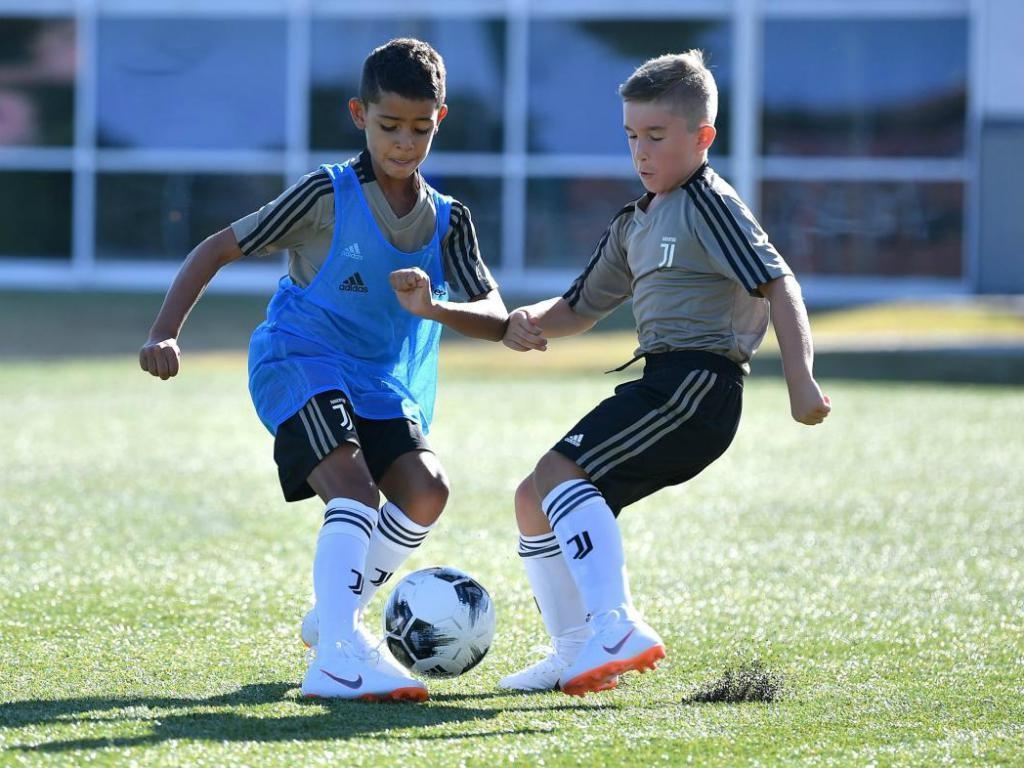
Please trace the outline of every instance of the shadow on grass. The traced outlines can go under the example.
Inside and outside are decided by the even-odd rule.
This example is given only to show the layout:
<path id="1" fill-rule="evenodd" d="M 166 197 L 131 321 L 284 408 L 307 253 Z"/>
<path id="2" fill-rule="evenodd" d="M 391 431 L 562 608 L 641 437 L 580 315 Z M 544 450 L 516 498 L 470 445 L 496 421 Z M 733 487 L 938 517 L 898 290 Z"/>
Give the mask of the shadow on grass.
<path id="1" fill-rule="evenodd" d="M 0 734 L 10 729 L 32 726 L 72 727 L 79 732 L 84 725 L 121 731 L 146 729 L 145 733 L 44 740 L 32 738 L 31 743 L 13 744 L 7 735 L 8 751 L 64 753 L 97 749 L 147 746 L 173 740 L 261 742 L 342 740 L 360 737 L 393 739 L 395 729 L 449 726 L 453 724 L 490 721 L 508 709 L 529 709 L 548 710 L 552 707 L 516 706 L 475 706 L 465 703 L 474 699 L 506 698 L 499 695 L 475 694 L 442 694 L 425 704 L 364 702 L 298 698 L 295 684 L 274 682 L 245 685 L 233 692 L 206 698 L 144 697 L 89 697 L 49 700 L 24 700 L 0 704 Z M 509 735 L 508 727 L 486 728 L 463 734 L 439 733 L 437 737 L 454 738 Z M 303 713 L 274 716 L 256 711 L 259 706 L 289 704 L 305 709 Z M 544 731 L 518 728 L 514 733 L 522 735 Z M 555 709 L 578 708 L 582 705 L 561 703 Z M 429 733 L 416 738 L 434 738 Z"/>

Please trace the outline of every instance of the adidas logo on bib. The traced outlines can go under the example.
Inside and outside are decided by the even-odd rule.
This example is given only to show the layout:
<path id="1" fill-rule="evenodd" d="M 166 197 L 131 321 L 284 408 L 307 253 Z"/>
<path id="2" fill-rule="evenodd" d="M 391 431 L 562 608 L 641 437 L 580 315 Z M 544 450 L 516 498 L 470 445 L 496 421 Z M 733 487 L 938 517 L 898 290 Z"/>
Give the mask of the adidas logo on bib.
<path id="1" fill-rule="evenodd" d="M 362 293 L 367 293 L 368 289 L 363 280 L 360 274 L 357 272 L 344 280 L 339 287 L 341 291 L 350 291 Z"/>

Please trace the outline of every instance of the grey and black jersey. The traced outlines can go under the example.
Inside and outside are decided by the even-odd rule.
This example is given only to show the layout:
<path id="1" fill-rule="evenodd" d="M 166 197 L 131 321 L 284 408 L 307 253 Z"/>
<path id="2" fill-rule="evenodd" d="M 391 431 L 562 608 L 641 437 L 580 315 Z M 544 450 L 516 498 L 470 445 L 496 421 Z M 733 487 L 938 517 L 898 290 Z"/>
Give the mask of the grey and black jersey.
<path id="1" fill-rule="evenodd" d="M 319 169 L 304 176 L 275 199 L 230 225 L 244 255 L 264 256 L 287 250 L 289 276 L 299 286 L 308 286 L 327 258 L 334 233 L 335 202 L 333 185 L 326 171 Z M 353 163 L 361 188 L 382 235 L 397 249 L 407 252 L 416 251 L 429 242 L 434 232 L 436 213 L 425 183 L 421 183 L 419 197 L 411 212 L 400 218 L 395 215 L 376 180 L 368 153 L 363 151 Z M 448 229 L 441 247 L 445 276 L 451 291 L 460 298 L 473 299 L 483 295 L 497 286 L 482 258 L 469 207 L 453 199 Z"/>
<path id="2" fill-rule="evenodd" d="M 759 286 L 792 272 L 734 189 L 705 163 L 684 185 L 661 196 L 656 205 L 650 193 L 624 207 L 612 220 L 584 271 L 578 276 L 564 296 L 576 313 L 589 318 L 601 318 L 632 297 L 639 344 L 637 354 L 681 350 L 701 350 L 724 355 L 749 372 L 749 361 L 768 331 L 769 303 L 760 295 Z"/>

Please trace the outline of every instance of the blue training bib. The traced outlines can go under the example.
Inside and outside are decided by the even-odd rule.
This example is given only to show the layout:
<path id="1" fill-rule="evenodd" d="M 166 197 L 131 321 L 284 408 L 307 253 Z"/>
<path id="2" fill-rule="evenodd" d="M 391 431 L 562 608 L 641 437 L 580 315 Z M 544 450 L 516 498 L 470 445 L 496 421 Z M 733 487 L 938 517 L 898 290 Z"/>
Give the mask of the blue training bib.
<path id="1" fill-rule="evenodd" d="M 435 401 L 440 324 L 411 315 L 399 303 L 388 281 L 392 270 L 417 266 L 429 275 L 435 298 L 447 299 L 448 293 L 443 271 L 440 243 L 449 221 L 451 200 L 427 186 L 437 211 L 434 235 L 426 247 L 408 254 L 389 244 L 377 225 L 353 169 L 347 164 L 322 166 L 332 180 L 335 197 L 335 226 L 330 252 L 319 272 L 307 288 L 300 288 L 286 275 L 268 305 L 267 318 L 253 333 L 249 349 L 249 388 L 259 417 L 271 434 L 317 393 L 335 389 L 345 391 L 356 413 L 367 419 L 408 418 L 419 423 L 428 433 Z"/>

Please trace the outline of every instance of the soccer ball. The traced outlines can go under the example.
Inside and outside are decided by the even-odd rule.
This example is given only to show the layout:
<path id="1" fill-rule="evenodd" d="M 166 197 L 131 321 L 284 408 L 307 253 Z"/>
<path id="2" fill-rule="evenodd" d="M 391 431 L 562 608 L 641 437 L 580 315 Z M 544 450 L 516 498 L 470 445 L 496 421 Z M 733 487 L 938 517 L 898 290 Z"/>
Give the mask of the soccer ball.
<path id="1" fill-rule="evenodd" d="M 414 673 L 435 677 L 452 677 L 460 675 L 477 665 L 485 656 L 493 639 L 495 628 L 495 611 L 490 597 L 485 588 L 468 574 L 452 567 L 432 567 L 410 573 L 395 585 L 384 607 L 384 624 L 385 642 L 395 658 Z"/>

